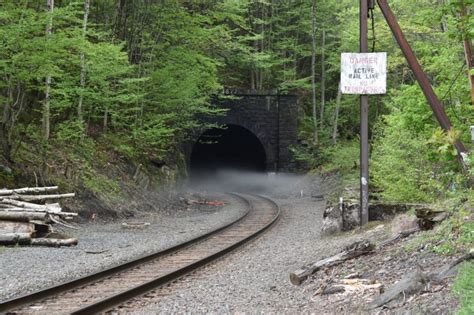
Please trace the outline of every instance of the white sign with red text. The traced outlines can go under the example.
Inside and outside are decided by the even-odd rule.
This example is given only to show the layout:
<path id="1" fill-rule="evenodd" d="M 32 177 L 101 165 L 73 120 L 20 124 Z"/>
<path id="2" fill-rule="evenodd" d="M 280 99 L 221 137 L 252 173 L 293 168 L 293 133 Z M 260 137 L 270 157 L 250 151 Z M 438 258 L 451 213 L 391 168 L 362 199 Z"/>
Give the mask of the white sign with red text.
<path id="1" fill-rule="evenodd" d="M 343 94 L 386 94 L 387 66 L 387 52 L 380 52 L 378 53 L 341 53 L 341 89 Z"/>

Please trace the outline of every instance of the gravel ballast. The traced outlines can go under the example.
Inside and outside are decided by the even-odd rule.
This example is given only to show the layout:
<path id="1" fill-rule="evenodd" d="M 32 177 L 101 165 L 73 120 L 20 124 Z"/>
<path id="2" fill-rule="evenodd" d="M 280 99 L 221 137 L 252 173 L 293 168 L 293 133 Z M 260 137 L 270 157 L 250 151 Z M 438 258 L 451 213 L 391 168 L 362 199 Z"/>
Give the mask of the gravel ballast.
<path id="1" fill-rule="evenodd" d="M 282 217 L 278 224 L 261 237 L 244 248 L 199 271 L 189 279 L 185 278 L 179 286 L 179 290 L 174 291 L 159 300 L 150 299 L 147 306 L 138 311 L 139 314 L 164 313 L 233 313 L 249 312 L 256 313 L 264 312 L 279 313 L 296 313 L 312 310 L 311 293 L 294 286 L 289 282 L 289 273 L 305 264 L 335 253 L 348 244 L 359 239 L 359 235 L 336 237 L 322 240 L 320 235 L 321 221 L 324 205 L 324 201 L 316 201 L 310 198 L 293 198 L 280 201 L 282 209 Z"/>
<path id="2" fill-rule="evenodd" d="M 79 244 L 74 247 L 51 248 L 43 247 L 0 247 L 0 300 L 4 300 L 78 278 L 130 260 L 168 248 L 230 223 L 243 215 L 246 211 L 246 207 L 239 199 L 232 197 L 232 202 L 222 207 L 204 207 L 200 205 L 191 205 L 189 210 L 169 215 L 163 213 L 151 214 L 138 218 L 151 223 L 146 229 L 122 229 L 122 223 L 128 220 L 111 223 L 95 223 L 81 224 L 80 229 L 76 231 L 69 230 L 65 232 L 79 239 Z M 230 196 L 216 195 L 211 198 L 222 200 Z"/>

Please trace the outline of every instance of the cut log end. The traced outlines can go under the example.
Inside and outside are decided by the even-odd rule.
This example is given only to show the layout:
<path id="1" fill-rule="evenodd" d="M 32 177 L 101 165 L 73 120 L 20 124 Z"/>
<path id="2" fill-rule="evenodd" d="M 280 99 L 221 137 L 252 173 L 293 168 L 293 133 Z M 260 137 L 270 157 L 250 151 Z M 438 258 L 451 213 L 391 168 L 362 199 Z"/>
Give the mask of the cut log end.
<path id="1" fill-rule="evenodd" d="M 298 270 L 290 274 L 290 282 L 294 285 L 300 285 L 304 280 L 302 276 L 301 276 L 301 272 L 304 270 Z M 299 273 L 300 275 L 298 275 Z"/>
<path id="2" fill-rule="evenodd" d="M 48 203 L 44 201 L 54 199 L 71 198 L 75 196 L 75 193 L 61 194 L 35 194 L 44 192 L 46 193 L 57 190 L 57 186 L 50 187 L 30 187 L 15 189 L 0 189 L 0 245 L 30 245 L 55 247 L 66 246 L 72 246 L 77 244 L 77 239 L 73 238 L 44 238 L 50 236 L 51 228 L 50 223 L 55 223 L 70 228 L 76 229 L 77 228 L 66 223 L 61 219 L 69 219 L 78 215 L 75 213 L 63 212 L 59 203 Z"/>

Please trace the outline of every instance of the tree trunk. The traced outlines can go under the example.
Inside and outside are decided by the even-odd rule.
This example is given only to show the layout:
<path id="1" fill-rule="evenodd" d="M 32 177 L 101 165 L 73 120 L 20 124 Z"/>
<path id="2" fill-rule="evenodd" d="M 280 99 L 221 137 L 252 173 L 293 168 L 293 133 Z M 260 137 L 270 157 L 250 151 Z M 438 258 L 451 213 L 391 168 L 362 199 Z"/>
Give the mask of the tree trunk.
<path id="1" fill-rule="evenodd" d="M 51 75 L 48 74 L 46 78 L 45 85 L 46 83 L 45 97 L 43 107 L 43 118 L 42 123 L 43 139 L 48 141 L 50 134 L 50 101 L 51 79 Z M 54 0 L 47 0 L 47 8 L 49 15 L 49 20 L 46 29 L 46 36 L 48 37 L 52 34 L 53 17 L 52 15 L 54 11 Z"/>
<path id="2" fill-rule="evenodd" d="M 464 39 L 464 48 L 466 60 L 466 62 L 468 66 L 468 76 L 471 88 L 471 99 L 473 106 L 474 104 L 474 76 L 471 72 L 474 68 L 474 64 L 472 51 L 472 47 L 469 39 Z"/>
<path id="3" fill-rule="evenodd" d="M 83 102 L 84 94 L 83 96 L 85 85 L 86 76 L 86 72 L 85 55 L 83 50 L 82 50 L 80 55 L 81 71 L 80 76 L 80 80 L 81 92 L 79 96 L 79 101 L 77 110 L 78 112 L 78 118 L 81 124 L 83 123 L 83 113 L 82 115 L 83 107 Z M 84 5 L 83 28 L 83 32 L 82 34 L 84 42 L 86 40 L 87 28 L 88 19 L 90 6 L 90 0 L 84 0 Z"/>
<path id="4" fill-rule="evenodd" d="M 266 11 L 266 4 L 262 2 L 261 7 L 261 19 L 260 32 L 261 36 L 260 43 L 260 52 L 263 53 L 265 49 L 265 31 Z M 258 90 L 263 90 L 264 74 L 264 69 L 260 67 L 259 72 Z"/>
<path id="5" fill-rule="evenodd" d="M 448 31 L 448 27 L 446 15 L 444 13 L 441 18 L 440 27 L 442 33 L 443 31 L 443 33 Z M 445 4 L 445 0 L 438 0 L 438 2 L 439 10 L 443 10 L 443 8 Z"/>
<path id="6" fill-rule="evenodd" d="M 474 75 L 470 73 L 474 68 L 474 63 L 472 50 L 471 39 L 465 36 L 464 34 L 463 39 L 463 43 L 466 62 L 468 70 L 468 76 L 470 84 L 471 90 L 471 99 L 473 106 L 474 104 Z M 460 15 L 463 20 L 470 15 L 470 13 L 468 9 L 465 5 L 464 1 L 461 1 L 461 10 Z"/>
<path id="7" fill-rule="evenodd" d="M 324 122 L 325 100 L 325 92 L 326 84 L 325 79 L 326 81 L 325 64 L 325 46 L 326 36 L 326 32 L 323 28 L 322 32 L 322 36 L 321 47 L 322 51 L 321 60 L 321 97 L 320 118 L 320 125 L 321 131 L 323 130 L 324 126 Z"/>
<path id="8" fill-rule="evenodd" d="M 313 125 L 313 129 L 314 127 L 313 134 L 314 141 L 317 145 L 318 141 L 318 130 L 316 102 L 316 73 L 315 69 L 316 57 L 316 0 L 312 0 L 311 16 L 312 24 L 312 30 L 311 34 L 312 38 L 312 45 L 311 68 L 311 73 L 312 95 L 312 103 Z"/>
<path id="9" fill-rule="evenodd" d="M 340 81 L 338 87 L 338 92 L 336 100 L 336 105 L 335 110 L 333 127 L 332 138 L 333 144 L 336 144 L 337 140 L 338 130 L 338 119 L 340 107 L 341 100 L 342 94 Z"/>
<path id="10" fill-rule="evenodd" d="M 103 123 L 103 131 L 104 133 L 107 132 L 108 124 L 108 108 L 106 107 L 104 112 Z"/>
<path id="11" fill-rule="evenodd" d="M 7 122 L 3 122 L 3 118 L 0 127 L 0 149 L 2 153 L 3 158 L 8 161 L 11 161 L 11 148 L 12 150 L 11 144 L 8 139 L 9 139 L 8 134 L 8 127 Z M 9 115 L 10 109 L 8 104 L 4 104 L 4 116 L 5 116 Z"/>

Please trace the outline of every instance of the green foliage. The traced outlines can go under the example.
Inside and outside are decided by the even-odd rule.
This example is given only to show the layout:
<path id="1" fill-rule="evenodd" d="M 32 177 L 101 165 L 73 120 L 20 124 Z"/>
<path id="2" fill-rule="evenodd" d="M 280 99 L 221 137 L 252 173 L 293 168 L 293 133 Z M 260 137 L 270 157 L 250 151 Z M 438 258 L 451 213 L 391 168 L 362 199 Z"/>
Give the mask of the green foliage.
<path id="1" fill-rule="evenodd" d="M 295 160 L 303 163 L 311 169 L 316 169 L 320 167 L 327 159 L 327 155 L 321 150 L 317 146 L 311 145 L 302 145 L 298 146 L 290 148 L 293 154 Z"/>
<path id="2" fill-rule="evenodd" d="M 455 282 L 454 287 L 454 291 L 460 298 L 460 307 L 457 311 L 457 314 L 462 315 L 468 315 L 474 313 L 474 262 L 470 261 L 465 263 L 460 270 Z"/>
<path id="3" fill-rule="evenodd" d="M 87 176 L 84 179 L 84 186 L 95 194 L 99 196 L 106 196 L 114 198 L 118 196 L 120 192 L 120 187 L 117 182 L 110 179 L 104 176 L 94 173 L 85 175 Z"/>
<path id="4" fill-rule="evenodd" d="M 2 151 L 5 160 L 22 161 L 42 157 L 36 164 L 40 170 L 58 147 L 65 150 L 61 160 L 79 166 L 82 178 L 94 173 L 90 161 L 99 157 L 102 162 L 110 158 L 102 150 L 130 159 L 146 160 L 151 157 L 163 159 L 176 157 L 180 144 L 189 139 L 190 133 L 209 126 L 199 121 L 199 117 L 222 114 L 210 104 L 223 88 L 279 89 L 283 93 L 298 93 L 300 108 L 300 138 L 305 146 L 294 148 L 296 158 L 306 162 L 310 167 L 355 174 L 354 163 L 358 158 L 359 109 L 357 96 L 344 95 L 337 101 L 341 52 L 358 51 L 358 6 L 350 0 L 316 2 L 317 45 L 316 58 L 318 104 L 322 95 L 320 77 L 324 51 L 326 85 L 324 110 L 318 108 L 319 140 L 315 141 L 311 103 L 311 1 L 261 1 L 239 0 L 207 1 L 124 1 L 120 2 L 92 0 L 87 33 L 83 33 L 83 3 L 79 1 L 59 1 L 51 17 L 47 14 L 44 3 L 32 1 L 3 1 L 0 5 L 0 104 L 2 112 L 0 145 L 14 156 Z M 392 0 L 391 5 L 407 37 L 445 106 L 455 131 L 448 133 L 441 132 L 428 105 L 379 11 L 375 12 L 375 51 L 388 51 L 389 95 L 371 97 L 369 117 L 371 123 L 373 184 L 382 189 L 381 198 L 392 201 L 430 201 L 449 196 L 466 187 L 468 180 L 457 165 L 452 141 L 469 139 L 468 126 L 474 119 L 464 61 L 462 40 L 472 38 L 472 16 L 463 14 L 462 1 L 441 2 Z M 46 88 L 45 81 L 48 76 L 52 78 L 50 96 L 52 133 L 48 142 L 42 139 L 40 131 Z M 52 33 L 48 36 L 44 30 L 52 16 Z M 327 35 L 324 50 L 321 42 L 323 29 Z M 334 146 L 332 138 L 336 126 L 338 143 Z M 464 5 L 469 8 L 473 1 L 465 0 Z M 85 79 L 81 85 L 81 72 Z"/>
<path id="5" fill-rule="evenodd" d="M 423 139 L 413 137 L 411 133 L 404 129 L 398 129 L 389 135 L 386 131 L 381 139 L 375 142 L 371 162 L 372 170 L 371 174 L 374 185 L 383 190 L 381 196 L 387 201 L 410 202 L 427 202 L 434 201 L 443 188 L 438 185 L 432 178 L 435 174 L 429 163 L 426 163 L 428 153 Z"/>
<path id="6" fill-rule="evenodd" d="M 348 141 L 340 142 L 333 146 L 329 149 L 330 155 L 327 162 L 323 166 L 326 171 L 338 171 L 343 174 L 351 174 L 358 173 L 358 166 L 360 153 L 359 140 L 354 140 L 352 141 Z"/>

